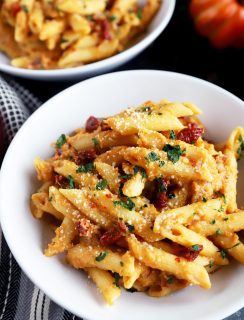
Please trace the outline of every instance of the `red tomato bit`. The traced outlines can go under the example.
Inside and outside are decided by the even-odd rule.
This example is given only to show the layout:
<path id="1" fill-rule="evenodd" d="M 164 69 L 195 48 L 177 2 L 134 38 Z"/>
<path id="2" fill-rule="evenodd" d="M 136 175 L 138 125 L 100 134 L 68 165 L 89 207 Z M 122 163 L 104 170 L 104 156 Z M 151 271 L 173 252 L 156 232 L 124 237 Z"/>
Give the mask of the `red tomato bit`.
<path id="1" fill-rule="evenodd" d="M 154 203 L 155 207 L 159 210 L 161 210 L 167 207 L 167 203 L 168 199 L 166 192 L 160 192 L 159 194 L 158 192 L 156 199 Z"/>
<path id="2" fill-rule="evenodd" d="M 103 246 L 108 246 L 113 244 L 116 242 L 124 236 L 127 230 L 126 226 L 125 225 L 122 221 L 118 221 L 118 223 L 105 232 L 100 238 L 100 241 Z"/>
<path id="3" fill-rule="evenodd" d="M 194 245 L 194 246 L 187 248 L 182 248 L 182 249 L 179 253 L 179 255 L 183 257 L 188 261 L 193 261 L 198 257 L 200 253 L 203 249 L 203 246 L 201 245 Z"/>
<path id="4" fill-rule="evenodd" d="M 87 119 L 85 127 L 86 131 L 90 133 L 91 132 L 95 131 L 99 126 L 100 125 L 100 121 L 95 117 L 93 116 L 91 116 Z"/>
<path id="5" fill-rule="evenodd" d="M 64 176 L 57 174 L 55 174 L 54 177 L 54 181 L 55 185 L 59 187 L 60 188 L 66 188 L 68 186 L 68 182 L 67 178 L 64 177 Z"/>
<path id="6" fill-rule="evenodd" d="M 20 4 L 18 3 L 14 3 L 11 8 L 11 9 L 13 16 L 16 16 L 17 14 L 21 9 Z"/>
<path id="7" fill-rule="evenodd" d="M 186 128 L 180 131 L 177 135 L 177 139 L 191 144 L 196 142 L 202 135 L 203 137 L 204 132 L 204 128 L 198 128 L 196 123 L 189 123 L 188 126 L 188 128 Z"/>

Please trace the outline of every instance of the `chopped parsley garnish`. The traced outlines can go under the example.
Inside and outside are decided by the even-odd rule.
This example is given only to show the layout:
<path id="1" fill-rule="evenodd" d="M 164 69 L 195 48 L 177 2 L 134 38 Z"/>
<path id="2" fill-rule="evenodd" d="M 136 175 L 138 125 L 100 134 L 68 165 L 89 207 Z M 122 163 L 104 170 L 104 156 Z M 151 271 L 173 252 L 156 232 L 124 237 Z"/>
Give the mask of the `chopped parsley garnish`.
<path id="1" fill-rule="evenodd" d="M 207 202 L 207 200 L 204 196 L 202 199 L 203 202 Z"/>
<path id="2" fill-rule="evenodd" d="M 144 158 L 149 162 L 153 162 L 161 159 L 159 157 L 154 151 L 151 151 L 148 155 L 148 156 Z"/>
<path id="3" fill-rule="evenodd" d="M 174 163 L 176 163 L 185 152 L 185 150 L 181 150 L 180 145 L 172 146 L 169 144 L 165 144 L 164 148 L 163 149 L 167 154 L 168 159 Z"/>
<path id="4" fill-rule="evenodd" d="M 175 140 L 176 140 L 176 135 L 174 131 L 175 130 L 170 130 L 170 134 L 169 138 Z"/>
<path id="5" fill-rule="evenodd" d="M 76 171 L 76 173 L 86 173 L 91 171 L 95 168 L 93 162 L 91 162 L 86 164 L 85 164 L 78 167 Z"/>
<path id="6" fill-rule="evenodd" d="M 224 249 L 223 249 L 219 251 L 221 255 L 222 259 L 225 259 L 227 255 L 227 251 Z"/>
<path id="7" fill-rule="evenodd" d="M 66 142 L 67 141 L 66 138 L 65 134 L 61 134 L 61 136 L 57 139 L 56 143 L 56 147 L 59 148 L 61 148 Z"/>
<path id="8" fill-rule="evenodd" d="M 103 260 L 104 260 L 107 255 L 107 252 L 100 252 L 100 254 L 94 259 L 98 262 L 99 262 Z"/>
<path id="9" fill-rule="evenodd" d="M 74 189 L 75 187 L 75 183 L 74 179 L 71 175 L 68 175 L 67 179 L 68 177 L 69 187 L 70 189 Z"/>
<path id="10" fill-rule="evenodd" d="M 222 258 L 225 259 L 227 255 L 227 251 L 236 247 L 240 245 L 242 243 L 239 242 L 233 246 L 229 248 L 219 250 L 218 252 L 220 252 Z"/>
<path id="11" fill-rule="evenodd" d="M 222 220 L 227 221 L 230 219 L 227 217 Z"/>
<path id="12" fill-rule="evenodd" d="M 94 137 L 93 139 L 92 137 L 92 141 L 95 147 L 98 146 L 99 146 L 99 140 L 98 139 Z"/>
<path id="13" fill-rule="evenodd" d="M 167 283 L 169 284 L 173 284 L 175 280 L 176 279 L 172 276 L 169 276 L 167 279 Z"/>
<path id="14" fill-rule="evenodd" d="M 134 174 L 137 174 L 139 171 L 141 174 L 143 179 L 146 179 L 147 177 L 146 173 L 144 169 L 144 168 L 137 166 L 135 166 L 133 170 L 134 170 Z"/>
<path id="15" fill-rule="evenodd" d="M 212 268 L 214 265 L 214 261 L 212 260 L 210 260 L 209 264 L 209 268 Z"/>
<path id="16" fill-rule="evenodd" d="M 226 203 L 226 198 L 224 194 L 219 191 L 215 191 L 215 194 L 218 195 L 218 196 L 223 198 L 224 199 L 224 203 Z"/>
<path id="17" fill-rule="evenodd" d="M 168 198 L 171 199 L 175 198 L 176 196 L 174 192 L 169 192 L 168 194 Z"/>
<path id="18" fill-rule="evenodd" d="M 108 17 L 109 21 L 112 22 L 118 18 L 114 15 L 112 15 Z"/>
<path id="19" fill-rule="evenodd" d="M 240 144 L 237 150 L 237 155 L 238 153 L 240 159 L 241 155 L 241 154 L 244 149 L 244 139 L 242 135 L 240 135 L 238 139 L 240 143 Z"/>
<path id="20" fill-rule="evenodd" d="M 123 197 L 124 196 L 123 191 L 123 183 L 120 183 L 119 190 L 119 194 L 118 192 L 119 196 Z"/>
<path id="21" fill-rule="evenodd" d="M 141 108 L 142 112 L 150 112 L 151 111 L 151 107 L 149 106 L 145 106 L 147 107 L 143 107 L 142 110 Z"/>
<path id="22" fill-rule="evenodd" d="M 213 225 L 216 223 L 216 219 L 214 219 L 209 223 Z"/>
<path id="23" fill-rule="evenodd" d="M 67 43 L 69 40 L 63 37 L 62 37 L 60 41 L 62 43 Z"/>
<path id="24" fill-rule="evenodd" d="M 124 267 L 122 266 L 124 266 L 124 262 L 122 261 L 120 261 L 120 266 Z"/>
<path id="25" fill-rule="evenodd" d="M 139 8 L 136 14 L 139 19 L 141 20 L 142 18 L 142 10 L 143 9 Z"/>
<path id="26" fill-rule="evenodd" d="M 96 186 L 96 190 L 104 190 L 107 186 L 108 182 L 107 184 L 107 180 L 103 179 L 102 180 L 98 182 Z"/>
<path id="27" fill-rule="evenodd" d="M 48 198 L 48 201 L 51 202 L 53 198 L 52 196 Z"/>
<path id="28" fill-rule="evenodd" d="M 126 223 L 126 225 L 128 229 L 129 232 L 133 232 L 135 228 L 134 229 L 134 225 L 133 225 Z"/>
<path id="29" fill-rule="evenodd" d="M 196 245 L 192 245 L 191 247 L 193 251 L 195 251 L 199 252 L 201 248 L 198 244 L 194 244 Z"/>
<path id="30" fill-rule="evenodd" d="M 197 213 L 195 212 L 193 212 L 193 216 L 197 215 Z"/>
<path id="31" fill-rule="evenodd" d="M 130 211 L 132 211 L 135 207 L 135 203 L 129 198 L 127 198 L 126 202 L 121 201 L 123 200 L 113 201 L 113 202 L 115 206 L 120 206 Z"/>
<path id="32" fill-rule="evenodd" d="M 120 288 L 119 281 L 121 278 L 121 276 L 116 272 L 114 272 L 114 281 L 115 279 L 114 283 L 116 287 Z"/>
<path id="33" fill-rule="evenodd" d="M 159 160 L 159 167 L 163 167 L 165 164 L 166 163 L 162 160 Z"/>
<path id="34" fill-rule="evenodd" d="M 160 177 L 161 178 L 156 178 L 155 180 L 157 183 L 158 188 L 158 192 L 167 192 L 167 186 L 165 184 L 164 180 Z"/>
<path id="35" fill-rule="evenodd" d="M 29 11 L 27 6 L 25 5 L 21 5 L 22 12 L 23 11 L 26 13 L 30 12 Z"/>
<path id="36" fill-rule="evenodd" d="M 137 292 L 137 289 L 136 289 L 132 287 L 132 288 L 127 289 L 125 290 L 131 293 Z"/>
<path id="37" fill-rule="evenodd" d="M 219 213 L 224 212 L 224 208 L 221 204 L 221 207 L 218 209 L 214 209 L 219 212 Z"/>
<path id="38" fill-rule="evenodd" d="M 216 231 L 216 235 L 221 235 L 222 233 L 221 229 L 219 227 Z"/>
<path id="39" fill-rule="evenodd" d="M 120 178 L 126 180 L 131 179 L 133 175 L 131 174 L 124 174 L 126 175 L 121 175 Z"/>

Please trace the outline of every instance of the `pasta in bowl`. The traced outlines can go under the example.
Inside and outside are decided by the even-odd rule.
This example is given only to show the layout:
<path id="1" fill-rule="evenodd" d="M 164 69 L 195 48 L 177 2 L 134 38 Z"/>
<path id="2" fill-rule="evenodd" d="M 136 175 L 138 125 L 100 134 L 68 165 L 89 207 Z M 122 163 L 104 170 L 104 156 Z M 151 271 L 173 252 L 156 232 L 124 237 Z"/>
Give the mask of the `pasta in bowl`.
<path id="1" fill-rule="evenodd" d="M 149 98 L 157 102 L 165 96 L 171 101 L 193 101 L 203 112 L 197 115 L 204 125 L 205 130 L 204 137 L 211 141 L 220 148 L 219 144 L 227 140 L 234 128 L 243 126 L 244 112 L 243 102 L 228 92 L 210 83 L 188 76 L 169 72 L 142 70 L 109 74 L 84 81 L 60 93 L 43 105 L 29 118 L 16 135 L 7 152 L 1 168 L 0 179 L 0 219 L 5 238 L 15 259 L 32 282 L 45 293 L 44 311 L 54 307 L 48 298 L 78 316 L 90 320 L 103 320 L 112 319 L 125 320 L 133 316 L 133 320 L 149 320 L 153 313 L 154 320 L 162 320 L 162 313 L 166 319 L 177 320 L 185 313 L 189 320 L 211 320 L 222 319 L 235 312 L 244 306 L 242 281 L 243 275 L 243 267 L 239 262 L 235 262 L 227 250 L 225 259 L 220 258 L 220 262 L 230 262 L 209 276 L 212 288 L 208 290 L 203 289 L 198 285 L 189 285 L 163 298 L 153 298 L 141 292 L 131 293 L 132 289 L 122 290 L 123 278 L 116 276 L 120 289 L 113 286 L 120 297 L 111 307 L 107 307 L 103 297 L 86 273 L 79 269 L 72 268 L 65 260 L 66 253 L 47 257 L 43 254 L 55 235 L 54 231 L 62 222 L 62 216 L 57 220 L 46 213 L 42 220 L 33 218 L 30 212 L 30 196 L 37 192 L 41 185 L 36 178 L 33 161 L 38 155 L 42 160 L 54 157 L 50 142 L 54 141 L 55 152 L 57 139 L 59 147 L 65 140 L 74 135 L 74 128 L 85 127 L 85 121 L 92 115 L 96 115 L 99 121 L 117 113 L 130 106 L 137 106 Z M 243 188 L 244 163 L 242 158 L 238 163 L 239 175 L 237 188 L 238 208 L 244 205 L 242 192 Z M 111 256 L 100 254 L 100 269 L 113 275 L 110 271 L 101 268 Z M 129 135 L 138 135 L 134 132 L 124 136 L 123 144 L 127 147 L 133 147 L 128 140 Z M 141 243 L 152 243 L 142 239 L 133 231 L 124 233 L 133 238 L 133 233 Z M 184 284 L 184 280 L 171 274 L 175 282 L 167 285 Z M 96 170 L 89 172 L 103 180 Z M 209 201 L 224 198 L 214 194 L 215 199 L 205 198 Z M 192 263 L 204 257 L 202 251 Z M 51 185 L 59 191 L 73 189 L 57 187 Z M 184 153 L 175 164 L 183 163 Z M 113 246 L 107 247 L 104 252 L 114 251 Z M 54 205 L 45 197 L 43 203 Z M 173 165 L 165 153 L 166 162 Z M 124 209 L 118 203 L 115 209 Z M 67 143 L 60 147 L 62 149 L 67 148 Z M 166 153 L 162 149 L 158 151 L 154 148 L 156 152 Z M 178 190 L 167 190 L 173 192 L 177 195 Z M 48 194 L 47 185 L 43 192 Z M 170 128 L 178 135 L 176 128 Z M 65 161 L 75 162 L 71 158 Z M 46 224 L 46 218 L 52 223 Z M 214 244 L 221 251 L 221 246 Z M 129 208 L 134 205 L 128 202 Z M 237 232 L 241 240 L 241 232 Z M 120 253 L 126 252 L 124 247 Z M 185 130 L 187 124 L 182 124 Z M 166 251 L 166 248 L 156 248 Z M 134 171 L 127 173 L 134 175 Z M 199 122 L 198 129 L 202 128 Z M 133 255 L 135 261 L 139 260 Z M 126 263 L 124 256 L 122 262 Z M 101 139 L 101 144 L 106 142 Z M 135 199 L 130 197 L 135 204 Z M 149 202 L 154 206 L 154 201 Z M 155 292 L 160 288 L 154 288 Z M 176 251 L 171 253 L 177 255 Z M 101 253 L 97 252 L 96 257 Z"/>
<path id="2" fill-rule="evenodd" d="M 211 286 L 209 275 L 229 263 L 229 256 L 244 264 L 244 245 L 237 233 L 244 229 L 244 212 L 237 208 L 236 198 L 237 162 L 244 148 L 244 129 L 238 126 L 223 144 L 215 145 L 204 139 L 204 126 L 197 117 L 202 111 L 192 103 L 172 103 L 163 99 L 159 103 L 148 101 L 137 107 L 130 108 L 114 116 L 99 120 L 93 116 L 89 117 L 84 129 L 79 129 L 71 136 L 61 135 L 54 145 L 55 153 L 51 158 L 44 160 L 37 158 L 35 164 L 38 179 L 42 182 L 42 187 L 31 197 L 32 213 L 37 218 L 42 218 L 45 213 L 53 216 L 58 223 L 54 237 L 45 250 L 45 256 L 52 256 L 66 251 L 66 261 L 75 268 L 84 270 L 95 283 L 108 303 L 112 304 L 120 294 L 120 286 L 131 292 L 139 291 L 145 292 L 154 297 L 161 297 L 190 285 L 198 285 L 209 290 Z"/>
<path id="3" fill-rule="evenodd" d="M 118 0 L 114 1 L 96 0 L 61 0 L 47 1 L 37 0 L 33 1 L 5 0 L 0 5 L 0 69 L 12 74 L 39 79 L 59 79 L 78 76 L 83 77 L 111 69 L 132 58 L 152 42 L 165 28 L 173 12 L 175 0 L 141 0 Z M 9 57 L 11 66 L 6 65 L 7 57 Z"/>

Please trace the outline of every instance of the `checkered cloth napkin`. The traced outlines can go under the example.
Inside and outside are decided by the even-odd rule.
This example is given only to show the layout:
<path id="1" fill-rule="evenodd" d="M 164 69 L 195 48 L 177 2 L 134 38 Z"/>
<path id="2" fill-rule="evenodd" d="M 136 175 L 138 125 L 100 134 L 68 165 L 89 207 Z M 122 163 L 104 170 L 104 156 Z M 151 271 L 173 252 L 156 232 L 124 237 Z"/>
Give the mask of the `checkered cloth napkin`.
<path id="1" fill-rule="evenodd" d="M 53 302 L 38 288 L 33 284 L 21 270 L 10 251 L 0 228 L 0 320 L 78 320 L 80 319 L 60 307 Z M 0 119 L 9 144 L 12 139 L 18 130 L 32 112 L 40 106 L 41 102 L 27 90 L 8 77 L 0 76 Z M 244 308 L 227 319 L 230 320 L 244 320 Z"/>

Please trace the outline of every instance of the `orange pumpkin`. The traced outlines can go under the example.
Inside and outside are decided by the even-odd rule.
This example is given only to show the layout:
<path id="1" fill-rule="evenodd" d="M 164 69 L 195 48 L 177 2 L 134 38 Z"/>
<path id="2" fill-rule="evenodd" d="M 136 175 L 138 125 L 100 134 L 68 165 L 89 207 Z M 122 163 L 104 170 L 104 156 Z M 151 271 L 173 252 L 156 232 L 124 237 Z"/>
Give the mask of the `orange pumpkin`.
<path id="1" fill-rule="evenodd" d="M 244 47 L 244 0 L 192 0 L 190 4 L 190 13 L 194 20 L 195 25 L 198 32 L 202 35 L 209 38 L 214 47 L 222 48 L 230 46 L 240 47 Z"/>

